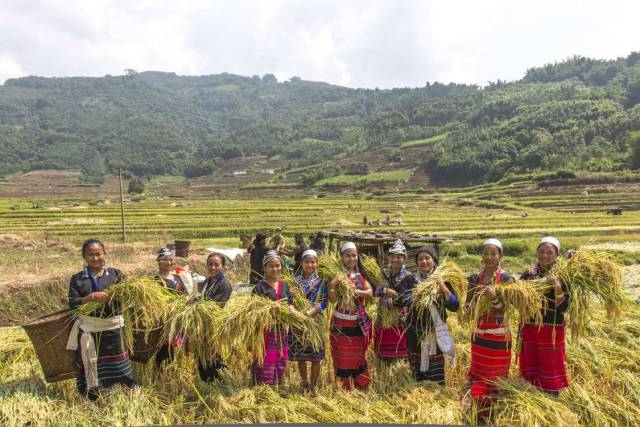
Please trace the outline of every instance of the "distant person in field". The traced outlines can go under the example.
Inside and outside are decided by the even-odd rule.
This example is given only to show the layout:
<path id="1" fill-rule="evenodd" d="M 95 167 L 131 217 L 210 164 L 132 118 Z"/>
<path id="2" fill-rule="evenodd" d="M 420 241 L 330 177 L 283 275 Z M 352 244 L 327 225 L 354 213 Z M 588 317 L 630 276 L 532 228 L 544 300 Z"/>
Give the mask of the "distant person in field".
<path id="1" fill-rule="evenodd" d="M 295 246 L 291 249 L 284 247 L 280 248 L 279 253 L 290 257 L 294 257 L 294 273 L 300 273 L 301 269 L 302 258 L 302 254 L 307 250 L 307 247 L 303 237 L 302 233 L 296 233 L 294 236 L 295 242 Z"/>
<path id="2" fill-rule="evenodd" d="M 554 276 L 549 276 L 560 253 L 560 243 L 556 238 L 549 236 L 542 239 L 537 248 L 537 265 L 521 274 L 521 280 L 533 280 L 545 278 L 552 278 L 554 285 L 544 295 L 547 306 L 542 309 L 543 324 L 539 327 L 535 325 L 534 319 L 529 319 L 520 329 L 521 349 L 519 356 L 519 368 L 521 376 L 533 385 L 550 394 L 557 396 L 561 390 L 569 386 L 565 362 L 565 331 L 564 314 L 569 307 L 569 294 L 566 288 Z"/>
<path id="3" fill-rule="evenodd" d="M 514 281 L 513 277 L 502 269 L 500 263 L 503 256 L 503 244 L 497 239 L 492 238 L 486 240 L 483 245 L 481 254 L 482 266 L 479 272 L 469 276 L 468 281 L 469 286 L 466 300 L 467 312 L 469 312 L 469 306 L 473 303 L 475 294 L 485 289 L 491 297 L 491 310 L 479 318 L 476 324 L 471 343 L 471 359 L 469 371 L 469 377 L 471 384 L 471 396 L 475 400 L 478 410 L 478 422 L 484 424 L 489 421 L 493 399 L 497 392 L 495 381 L 508 376 L 511 359 L 512 338 L 509 329 L 505 327 L 505 304 L 496 293 L 495 287 Z"/>
<path id="4" fill-rule="evenodd" d="M 217 253 L 211 253 L 207 259 L 207 264 L 208 276 L 203 286 L 201 294 L 203 299 L 217 302 L 222 308 L 230 298 L 232 291 L 232 287 L 225 275 L 226 271 L 226 260 L 225 256 Z M 220 374 L 220 370 L 227 367 L 219 357 L 214 362 L 208 365 L 198 361 L 198 371 L 201 379 L 206 382 L 211 382 L 217 380 Z"/>
<path id="5" fill-rule="evenodd" d="M 252 385 L 278 385 L 282 383 L 288 357 L 288 342 L 286 330 L 281 326 L 275 325 L 270 329 L 264 331 L 265 352 L 263 361 L 255 360 L 252 367 Z M 285 300 L 290 311 L 294 312 L 293 299 L 286 282 L 281 279 L 282 263 L 277 251 L 269 250 L 263 259 L 264 271 L 264 279 L 258 282 L 251 293 L 275 301 Z"/>
<path id="6" fill-rule="evenodd" d="M 186 294 L 186 287 L 180 275 L 176 273 L 176 268 L 175 251 L 165 247 L 159 250 L 156 260 L 158 267 L 158 272 L 155 278 L 161 286 L 165 287 L 180 295 Z M 182 344 L 181 340 L 176 340 L 171 343 L 163 343 L 158 350 L 155 357 L 155 363 L 159 368 L 164 361 L 173 360 L 173 348 L 177 347 Z"/>
<path id="7" fill-rule="evenodd" d="M 327 298 L 328 290 L 326 282 L 322 281 L 317 272 L 318 262 L 318 257 L 317 252 L 311 249 L 306 249 L 302 255 L 301 270 L 294 279 L 301 289 L 305 297 L 311 303 L 311 307 L 309 311 L 305 313 L 308 316 L 322 316 L 328 302 Z M 320 372 L 320 363 L 325 357 L 324 347 L 318 351 L 314 351 L 313 347 L 302 338 L 299 331 L 290 330 L 288 337 L 289 347 L 289 361 L 298 362 L 298 367 L 304 389 L 309 391 L 314 395 Z M 311 362 L 311 367 L 310 378 L 307 373 L 307 362 Z M 292 295 L 299 291 L 293 286 L 291 290 Z"/>
<path id="8" fill-rule="evenodd" d="M 319 253 L 324 253 L 325 251 L 325 246 L 324 239 L 325 235 L 324 232 L 320 231 L 318 233 L 317 232 L 313 241 L 310 246 L 310 249 L 312 249 Z"/>
<path id="9" fill-rule="evenodd" d="M 256 235 L 251 248 L 249 248 L 251 272 L 249 280 L 251 284 L 256 284 L 263 278 L 264 274 L 263 261 L 264 257 L 269 250 L 266 244 L 267 236 L 265 233 L 259 231 Z"/>
<path id="10" fill-rule="evenodd" d="M 445 353 L 455 357 L 455 345 L 452 339 L 448 342 L 439 342 L 436 338 L 436 325 L 442 322 L 446 325 L 447 311 L 458 311 L 460 303 L 452 285 L 433 275 L 439 261 L 438 251 L 432 247 L 424 246 L 415 253 L 415 260 L 418 270 L 412 277 L 413 280 L 405 280 L 399 285 L 397 290 L 399 294 L 398 300 L 400 305 L 409 309 L 406 322 L 407 326 L 406 333 L 408 358 L 415 381 L 433 381 L 445 386 Z M 417 310 L 412 300 L 415 288 L 431 277 L 436 281 L 438 286 L 438 294 L 431 307 L 423 312 Z M 451 335 L 447 327 L 447 332 Z"/>
<path id="11" fill-rule="evenodd" d="M 69 337 L 67 349 L 77 351 L 77 390 L 93 401 L 98 398 L 100 390 L 118 384 L 130 387 L 135 385 L 128 353 L 123 343 L 123 333 L 124 319 L 110 303 L 110 296 L 104 291 L 123 280 L 123 274 L 120 270 L 106 266 L 107 253 L 103 243 L 94 239 L 83 242 L 82 251 L 84 261 L 83 270 L 72 276 L 69 285 L 69 307 L 74 309 L 81 305 L 92 302 L 105 303 L 104 307 L 98 309 L 91 314 L 79 316 Z"/>

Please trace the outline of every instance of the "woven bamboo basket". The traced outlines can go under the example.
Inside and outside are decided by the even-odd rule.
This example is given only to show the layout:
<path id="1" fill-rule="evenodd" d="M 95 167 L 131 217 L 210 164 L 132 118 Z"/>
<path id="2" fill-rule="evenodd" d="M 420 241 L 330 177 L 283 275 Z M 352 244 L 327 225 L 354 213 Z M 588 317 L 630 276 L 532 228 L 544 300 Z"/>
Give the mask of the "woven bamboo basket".
<path id="1" fill-rule="evenodd" d="M 141 363 L 146 363 L 155 355 L 159 348 L 160 344 L 160 340 L 162 333 L 162 327 L 158 327 L 150 330 L 147 338 L 145 341 L 145 335 L 148 331 L 141 329 L 133 329 L 133 348 L 130 353 L 130 360 Z"/>
<path id="2" fill-rule="evenodd" d="M 67 341 L 74 323 L 72 311 L 68 309 L 43 316 L 30 321 L 22 326 L 25 330 L 32 343 L 44 374 L 45 380 L 50 383 L 77 377 L 76 360 L 76 352 L 72 351 L 66 350 Z"/>

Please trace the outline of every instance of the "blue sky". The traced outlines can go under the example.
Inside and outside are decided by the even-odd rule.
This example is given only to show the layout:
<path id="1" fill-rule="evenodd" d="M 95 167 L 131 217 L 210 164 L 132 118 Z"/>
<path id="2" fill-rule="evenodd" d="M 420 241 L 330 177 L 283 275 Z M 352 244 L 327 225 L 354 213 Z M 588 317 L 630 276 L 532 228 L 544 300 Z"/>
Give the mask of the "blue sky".
<path id="1" fill-rule="evenodd" d="M 574 54 L 606 59 L 622 56 L 640 48 L 640 1 L 610 1 L 515 0 L 508 1 L 330 0 L 236 0 L 232 1 L 104 0 L 3 0 L 0 6 L 0 83 L 9 78 L 29 75 L 52 76 L 95 76 L 122 74 L 124 69 L 172 71 L 179 74 L 197 75 L 227 72 L 245 75 L 274 73 L 281 81 L 294 76 L 353 87 L 405 87 L 422 86 L 428 81 L 486 84 L 497 79 L 520 79 L 529 67 L 562 60 Z"/>

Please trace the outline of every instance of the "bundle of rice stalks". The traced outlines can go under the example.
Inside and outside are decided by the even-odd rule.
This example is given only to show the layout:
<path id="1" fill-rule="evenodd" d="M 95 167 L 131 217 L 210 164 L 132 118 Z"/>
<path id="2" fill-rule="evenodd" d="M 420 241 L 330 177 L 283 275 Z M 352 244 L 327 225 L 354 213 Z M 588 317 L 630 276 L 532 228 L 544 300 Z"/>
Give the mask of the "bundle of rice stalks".
<path id="1" fill-rule="evenodd" d="M 177 294 L 158 283 L 155 279 L 145 278 L 138 278 L 124 281 L 109 287 L 105 292 L 112 297 L 108 304 L 116 312 L 122 315 L 125 321 L 124 332 L 125 343 L 129 349 L 133 348 L 133 329 L 142 329 L 148 332 L 163 325 L 170 312 L 170 304 L 178 298 Z M 76 314 L 99 316 L 104 314 L 105 304 L 98 302 L 92 302 L 76 307 Z"/>
<path id="2" fill-rule="evenodd" d="M 568 325 L 574 339 L 580 338 L 584 333 L 591 319 L 590 301 L 593 296 L 604 305 L 610 318 L 617 321 L 621 316 L 623 311 L 629 304 L 629 300 L 622 290 L 622 274 L 620 265 L 606 252 L 585 250 L 577 250 L 569 260 L 562 258 L 558 260 L 554 274 L 567 289 L 571 299 L 569 308 Z"/>
<path id="3" fill-rule="evenodd" d="M 297 290 L 293 296 L 293 304 L 295 309 L 302 313 L 307 313 L 313 307 L 310 301 L 305 296 L 302 288 L 295 280 L 289 269 L 283 267 L 282 274 L 282 279 L 287 282 L 290 290 L 295 289 Z M 327 318 L 321 313 L 311 316 L 308 321 L 314 323 L 311 329 L 314 331 L 325 331 L 325 342 L 327 337 L 328 329 Z M 297 337 L 304 334 L 304 332 L 298 331 L 294 331 Z"/>
<path id="4" fill-rule="evenodd" d="M 347 275 L 347 272 L 342 262 L 337 256 L 330 254 L 320 254 L 318 261 L 318 273 L 322 279 L 328 282 L 341 275 Z M 344 280 L 339 281 L 336 287 L 336 304 L 342 307 L 348 307 L 356 300 L 356 289 L 349 280 L 345 278 Z"/>
<path id="5" fill-rule="evenodd" d="M 400 311 L 397 307 L 393 306 L 389 307 L 381 300 L 377 306 L 375 318 L 375 323 L 383 327 L 384 328 L 388 328 L 402 323 Z"/>
<path id="6" fill-rule="evenodd" d="M 442 279 L 445 283 L 449 283 L 452 287 L 457 296 L 458 300 L 464 301 L 466 297 L 467 282 L 467 277 L 457 264 L 452 261 L 445 259 L 438 266 L 430 277 L 422 283 L 418 284 L 413 293 L 413 299 L 412 303 L 421 318 L 431 304 L 434 303 L 440 294 L 437 278 Z"/>
<path id="7" fill-rule="evenodd" d="M 502 283 L 499 285 L 492 284 L 487 286 L 478 286 L 472 300 L 469 305 L 470 317 L 476 324 L 480 317 L 490 312 L 492 308 L 491 299 L 489 289 L 495 289 L 497 297 L 501 300 L 505 307 L 505 323 L 514 318 L 522 322 L 533 318 L 535 324 L 540 325 L 542 322 L 542 309 L 546 307 L 546 300 L 544 297 L 543 287 L 534 285 L 531 281 L 518 280 L 511 283 Z"/>
<path id="8" fill-rule="evenodd" d="M 277 301 L 272 301 L 264 297 L 248 294 L 232 297 L 224 308 L 224 319 L 219 334 L 220 347 L 224 357 L 242 358 L 245 362 L 249 363 L 255 359 L 260 362 L 264 359 L 265 349 L 264 344 L 264 332 L 273 328 L 292 328 L 300 333 L 300 339 L 305 340 L 316 350 L 324 348 L 327 331 L 323 316 L 316 316 L 310 317 L 297 311 L 291 312 L 285 300 Z"/>
<path id="9" fill-rule="evenodd" d="M 311 304 L 304 295 L 302 288 L 296 281 L 293 275 L 289 269 L 283 267 L 281 273 L 283 281 L 287 282 L 290 291 L 296 289 L 292 293 L 294 306 L 297 310 L 302 312 L 306 312 L 311 308 Z"/>
<path id="10" fill-rule="evenodd" d="M 284 247 L 286 244 L 285 238 L 282 234 L 278 233 L 271 236 L 268 242 L 268 245 L 270 249 L 275 250 L 279 247 Z"/>
<path id="11" fill-rule="evenodd" d="M 365 255 L 360 255 L 361 266 L 362 268 L 362 273 L 366 278 L 370 282 L 374 288 L 382 287 L 386 287 L 386 281 L 384 276 L 379 265 L 374 257 Z"/>
<path id="12" fill-rule="evenodd" d="M 180 297 L 171 304 L 169 318 L 163 330 L 163 342 L 170 343 L 183 338 L 188 345 L 178 347 L 183 350 L 187 349 L 196 359 L 208 365 L 217 359 L 216 350 L 218 346 L 219 334 L 223 321 L 223 310 L 217 302 L 213 301 L 200 299 L 196 300 L 185 297 Z"/>
<path id="13" fill-rule="evenodd" d="M 361 255 L 360 257 L 362 272 L 366 279 L 370 282 L 374 289 L 387 287 L 387 282 L 375 258 L 371 256 Z M 375 322 L 385 328 L 391 327 L 402 322 L 399 309 L 393 305 L 389 306 L 384 302 L 384 298 L 381 298 L 377 305 L 375 313 Z"/>

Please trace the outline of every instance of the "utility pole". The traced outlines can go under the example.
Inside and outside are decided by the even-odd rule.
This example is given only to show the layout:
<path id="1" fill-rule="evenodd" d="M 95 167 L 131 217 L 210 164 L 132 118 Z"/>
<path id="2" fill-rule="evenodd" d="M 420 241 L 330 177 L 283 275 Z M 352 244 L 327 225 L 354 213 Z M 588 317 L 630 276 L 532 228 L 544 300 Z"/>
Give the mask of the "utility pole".
<path id="1" fill-rule="evenodd" d="M 122 177 L 121 168 L 119 168 L 119 175 L 120 197 L 121 216 L 122 234 L 122 239 L 125 244 L 126 242 L 126 235 L 125 218 L 124 213 L 123 192 Z"/>

